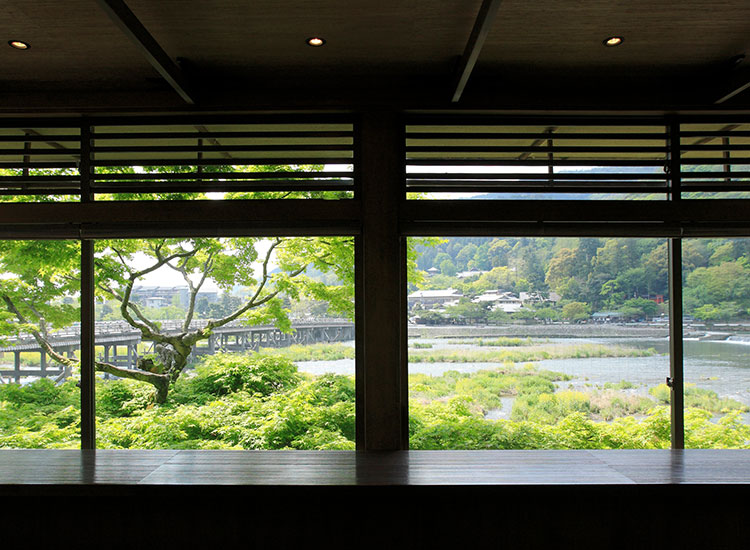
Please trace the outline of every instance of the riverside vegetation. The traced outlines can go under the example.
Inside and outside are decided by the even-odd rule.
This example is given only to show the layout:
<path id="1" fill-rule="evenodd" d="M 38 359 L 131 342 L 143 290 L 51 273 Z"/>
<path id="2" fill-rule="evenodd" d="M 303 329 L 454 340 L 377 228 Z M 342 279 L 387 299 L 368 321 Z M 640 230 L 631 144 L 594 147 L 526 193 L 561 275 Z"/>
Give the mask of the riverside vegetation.
<path id="1" fill-rule="evenodd" d="M 355 384 L 352 376 L 328 374 L 315 376 L 298 371 L 295 360 L 352 358 L 354 349 L 343 345 L 318 345 L 248 354 L 219 354 L 207 357 L 187 375 L 178 380 L 165 403 L 155 403 L 152 386 L 133 380 L 96 380 L 97 444 L 99 448 L 180 449 L 355 449 Z M 538 368 L 532 363 L 505 358 L 498 361 L 496 367 L 468 374 L 449 370 L 438 376 L 412 374 L 409 378 L 410 400 L 410 444 L 412 449 L 582 449 L 605 448 L 669 448 L 670 441 L 669 389 L 664 385 L 650 388 L 646 396 L 634 392 L 635 385 L 626 381 L 607 384 L 584 392 L 562 389 L 569 376 Z M 57 386 L 51 380 L 41 379 L 24 386 L 0 385 L 0 448 L 75 448 L 79 446 L 79 391 L 73 378 Z M 686 446 L 690 448 L 737 448 L 750 446 L 750 427 L 744 424 L 740 415 L 748 410 L 743 404 L 690 385 L 686 389 Z M 509 419 L 488 420 L 485 413 L 501 407 L 503 397 L 514 397 Z M 609 356 L 621 356 L 634 350 L 611 348 Z M 565 356 L 565 348 L 557 347 L 557 357 Z M 567 346 L 570 357 L 579 346 Z"/>

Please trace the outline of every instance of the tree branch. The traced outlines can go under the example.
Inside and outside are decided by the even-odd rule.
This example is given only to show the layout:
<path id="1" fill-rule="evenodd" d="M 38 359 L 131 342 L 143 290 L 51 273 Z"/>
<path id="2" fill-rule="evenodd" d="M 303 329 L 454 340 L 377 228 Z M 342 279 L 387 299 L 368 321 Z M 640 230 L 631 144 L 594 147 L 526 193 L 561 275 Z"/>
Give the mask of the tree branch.
<path id="1" fill-rule="evenodd" d="M 189 290 L 189 301 L 187 311 L 183 325 L 183 331 L 187 332 L 194 315 L 197 294 L 205 282 L 213 266 L 214 252 L 210 252 L 207 257 L 203 265 L 201 278 L 197 284 L 193 283 L 185 266 L 186 262 L 179 263 L 175 266 L 170 263 L 165 264 L 180 273 L 188 286 Z"/>
<path id="2" fill-rule="evenodd" d="M 154 323 L 145 317 L 136 304 L 132 302 L 128 301 L 128 307 L 132 309 L 137 318 L 146 324 L 150 327 L 152 331 L 159 332 L 159 327 Z M 113 289 L 103 284 L 97 284 L 98 288 L 109 294 L 113 297 L 120 301 L 124 300 L 123 299 L 123 295 L 117 292 Z"/>
<path id="3" fill-rule="evenodd" d="M 9 296 L 3 294 L 2 298 L 6 305 L 9 311 L 13 313 L 22 324 L 27 325 L 27 328 L 42 349 L 55 361 L 65 366 L 71 367 L 79 365 L 79 361 L 68 358 L 56 351 L 51 345 L 46 337 L 30 323 L 20 311 Z"/>
<path id="4" fill-rule="evenodd" d="M 283 241 L 278 237 L 267 251 L 262 266 L 263 276 L 254 294 L 246 304 L 229 315 L 219 320 L 209 321 L 204 331 L 223 326 L 236 319 L 251 309 L 261 306 L 269 301 L 279 294 L 279 289 L 260 298 L 263 291 L 270 279 L 268 272 L 268 265 L 273 252 Z M 288 274 L 291 277 L 295 277 L 305 271 L 307 264 Z"/>
<path id="5" fill-rule="evenodd" d="M 131 303 L 130 299 L 135 281 L 141 277 L 156 270 L 171 261 L 178 258 L 188 257 L 195 253 L 191 251 L 179 252 L 166 256 L 161 256 L 160 247 L 152 249 L 157 256 L 157 262 L 151 266 L 142 270 L 130 274 L 129 279 L 125 287 L 125 291 L 122 297 L 120 308 L 121 314 L 126 321 L 134 327 L 140 330 L 144 338 L 161 342 L 170 342 L 169 338 L 159 332 L 158 328 L 155 324 L 144 319 L 143 322 L 136 321 L 128 311 L 129 304 Z"/>

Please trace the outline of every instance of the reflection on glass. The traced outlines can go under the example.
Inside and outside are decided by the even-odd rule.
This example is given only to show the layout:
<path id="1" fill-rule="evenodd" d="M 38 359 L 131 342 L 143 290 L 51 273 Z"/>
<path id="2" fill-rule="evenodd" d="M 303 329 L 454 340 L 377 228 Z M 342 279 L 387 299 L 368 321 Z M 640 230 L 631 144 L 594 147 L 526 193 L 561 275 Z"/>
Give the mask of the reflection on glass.
<path id="1" fill-rule="evenodd" d="M 410 446 L 415 449 L 657 448 L 670 447 L 669 392 L 663 382 L 669 372 L 667 242 L 655 239 L 590 238 L 450 238 L 437 241 L 410 241 L 418 253 L 416 269 L 409 285 L 409 342 Z"/>
<path id="2" fill-rule="evenodd" d="M 96 310 L 97 400 L 97 444 L 103 448 L 280 449 L 354 449 L 354 376 L 353 273 L 353 240 L 344 237 L 300 238 L 206 238 L 97 241 L 96 282 L 98 297 Z"/>
<path id="3" fill-rule="evenodd" d="M 683 283 L 685 379 L 685 447 L 690 448 L 746 448 L 750 442 L 750 365 L 748 353 L 750 338 L 750 239 L 697 239 L 683 241 Z"/>

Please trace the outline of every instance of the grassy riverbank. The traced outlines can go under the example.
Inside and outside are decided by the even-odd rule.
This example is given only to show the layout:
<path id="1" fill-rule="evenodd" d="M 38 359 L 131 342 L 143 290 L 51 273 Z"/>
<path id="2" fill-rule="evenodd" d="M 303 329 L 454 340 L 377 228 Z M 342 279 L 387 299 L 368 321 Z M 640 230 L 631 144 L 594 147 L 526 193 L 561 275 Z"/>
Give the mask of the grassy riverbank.
<path id="1" fill-rule="evenodd" d="M 154 403 L 152 386 L 131 380 L 96 380 L 97 443 L 100 449 L 272 449 L 351 450 L 355 448 L 355 377 L 330 374 L 317 376 L 300 372 L 295 364 L 281 354 L 311 357 L 292 348 L 253 354 L 218 354 L 205 358 L 190 375 L 178 380 L 164 405 Z M 506 364 L 472 373 L 448 371 L 439 376 L 416 374 L 409 375 L 409 430 L 411 449 L 537 449 L 668 448 L 670 444 L 669 391 L 663 384 L 647 391 L 627 381 L 591 387 L 582 392 L 562 388 L 571 377 L 529 364 Z M 47 378 L 22 386 L 12 384 L 0 385 L 0 448 L 78 448 L 80 444 L 80 390 L 73 378 L 57 386 Z M 750 447 L 750 429 L 740 415 L 747 407 L 703 389 L 695 388 L 686 392 L 686 447 L 691 448 Z M 513 397 L 508 419 L 488 420 L 487 412 L 508 406 L 508 397 Z"/>
<path id="2" fill-rule="evenodd" d="M 264 355 L 283 358 L 293 362 L 310 361 L 332 361 L 346 359 L 354 359 L 355 355 L 355 347 L 337 343 L 319 343 L 309 345 L 294 345 L 283 348 L 263 348 L 259 351 Z"/>
<path id="3" fill-rule="evenodd" d="M 626 325 L 604 324 L 539 324 L 479 325 L 447 325 L 441 326 L 409 325 L 408 332 L 410 339 L 455 338 L 493 338 L 500 337 L 523 338 L 657 338 L 668 338 L 668 325 L 654 325 L 642 324 Z"/>
<path id="4" fill-rule="evenodd" d="M 656 355 L 656 351 L 652 349 L 643 349 L 621 346 L 611 346 L 596 344 L 532 344 L 528 343 L 518 349 L 478 350 L 474 349 L 443 349 L 419 351 L 410 351 L 409 356 L 409 363 L 517 363 L 534 362 L 551 359 L 622 357 L 642 357 Z"/>

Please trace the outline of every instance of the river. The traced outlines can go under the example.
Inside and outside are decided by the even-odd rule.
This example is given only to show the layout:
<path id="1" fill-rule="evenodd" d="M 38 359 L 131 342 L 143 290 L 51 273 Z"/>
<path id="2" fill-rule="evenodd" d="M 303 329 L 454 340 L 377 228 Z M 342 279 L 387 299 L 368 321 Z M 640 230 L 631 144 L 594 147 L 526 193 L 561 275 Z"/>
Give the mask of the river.
<path id="1" fill-rule="evenodd" d="M 573 379 L 558 383 L 558 387 L 585 391 L 610 383 L 629 382 L 636 387 L 626 391 L 647 395 L 649 388 L 664 383 L 669 374 L 669 340 L 664 337 L 597 337 L 582 336 L 571 338 L 552 337 L 538 339 L 547 343 L 617 345 L 626 347 L 649 348 L 656 350 L 657 354 L 645 357 L 587 358 L 544 360 L 536 363 L 536 367 L 569 375 Z M 725 340 L 715 341 L 687 338 L 684 342 L 684 370 L 686 383 L 716 392 L 720 397 L 731 398 L 750 407 L 750 334 L 735 334 Z M 497 363 L 409 363 L 409 372 L 439 375 L 448 370 L 467 372 L 495 368 Z M 440 337 L 436 338 L 422 337 L 410 339 L 410 351 L 415 343 L 430 346 L 431 350 L 444 349 L 490 350 L 470 343 L 472 339 L 463 334 L 457 338 Z M 350 360 L 302 362 L 298 363 L 300 370 L 316 374 L 331 373 L 354 375 L 354 360 Z M 513 398 L 505 398 L 501 409 L 489 413 L 487 418 L 507 418 L 510 413 Z M 750 424 L 750 414 L 744 414 L 745 422 Z"/>

